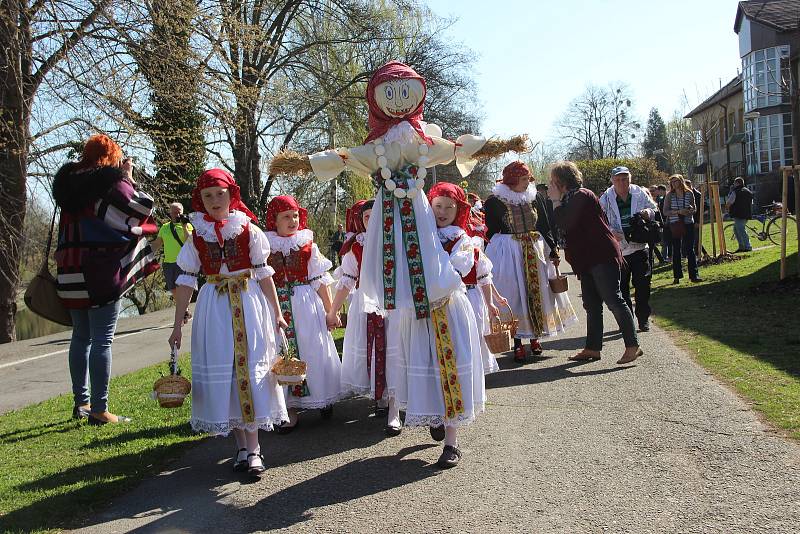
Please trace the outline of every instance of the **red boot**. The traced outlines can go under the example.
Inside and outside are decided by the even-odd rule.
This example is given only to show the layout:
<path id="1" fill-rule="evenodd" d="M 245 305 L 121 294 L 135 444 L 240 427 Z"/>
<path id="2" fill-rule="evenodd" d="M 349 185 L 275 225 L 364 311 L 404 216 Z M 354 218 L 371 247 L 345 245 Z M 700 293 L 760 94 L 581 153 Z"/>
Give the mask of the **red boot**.
<path id="1" fill-rule="evenodd" d="M 518 363 L 524 363 L 526 356 L 525 349 L 521 341 L 517 339 L 514 339 L 514 361 Z"/>
<path id="2" fill-rule="evenodd" d="M 541 355 L 543 351 L 542 347 L 538 340 L 539 339 L 533 339 L 530 341 L 531 353 L 534 355 Z"/>

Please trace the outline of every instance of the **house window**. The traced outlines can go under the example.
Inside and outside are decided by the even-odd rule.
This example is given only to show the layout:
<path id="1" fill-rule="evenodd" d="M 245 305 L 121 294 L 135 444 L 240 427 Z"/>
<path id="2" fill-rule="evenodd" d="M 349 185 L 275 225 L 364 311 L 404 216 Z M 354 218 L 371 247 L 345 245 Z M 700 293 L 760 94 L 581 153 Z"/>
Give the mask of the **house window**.
<path id="1" fill-rule="evenodd" d="M 765 107 L 788 103 L 788 93 L 781 85 L 781 78 L 788 79 L 788 60 L 784 66 L 784 72 L 781 72 L 781 60 L 789 58 L 789 45 L 784 45 L 776 47 L 754 51 L 742 58 L 743 70 L 744 107 L 746 112 Z"/>
<path id="2" fill-rule="evenodd" d="M 755 120 L 746 121 L 748 164 L 748 174 L 753 174 L 767 173 L 778 168 L 783 165 L 792 165 L 791 113 L 762 116 Z"/>

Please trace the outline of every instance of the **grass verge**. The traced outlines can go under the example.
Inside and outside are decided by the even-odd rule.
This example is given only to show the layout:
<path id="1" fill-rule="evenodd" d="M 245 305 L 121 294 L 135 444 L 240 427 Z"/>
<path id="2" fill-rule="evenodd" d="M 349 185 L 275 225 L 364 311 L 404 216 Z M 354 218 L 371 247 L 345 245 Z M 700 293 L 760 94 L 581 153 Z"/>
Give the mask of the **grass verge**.
<path id="1" fill-rule="evenodd" d="M 796 291 L 760 291 L 753 289 L 761 284 L 778 281 L 780 252 L 776 246 L 746 254 L 739 261 L 701 268 L 700 274 L 704 282 L 690 285 L 685 277 L 680 285 L 672 285 L 671 267 L 658 268 L 654 274 L 651 302 L 657 323 L 672 333 L 679 343 L 693 355 L 699 363 L 731 386 L 744 397 L 770 422 L 796 439 L 800 439 L 800 331 L 797 327 L 797 309 L 798 295 Z M 797 255 L 796 248 L 789 262 L 789 272 L 797 273 Z"/>
<path id="2" fill-rule="evenodd" d="M 112 379 L 110 387 L 111 408 L 134 419 L 131 424 L 93 427 L 71 419 L 72 396 L 67 394 L 0 416 L 0 532 L 54 532 L 76 526 L 81 518 L 106 505 L 115 497 L 135 487 L 142 479 L 159 473 L 166 464 L 182 455 L 188 447 L 202 439 L 202 435 L 194 434 L 188 423 L 191 411 L 191 397 L 178 409 L 161 409 L 149 396 L 154 382 L 167 368 L 165 363 Z M 186 378 L 191 378 L 191 365 L 187 354 L 180 359 Z M 333 332 L 337 346 L 341 350 L 343 330 Z"/>

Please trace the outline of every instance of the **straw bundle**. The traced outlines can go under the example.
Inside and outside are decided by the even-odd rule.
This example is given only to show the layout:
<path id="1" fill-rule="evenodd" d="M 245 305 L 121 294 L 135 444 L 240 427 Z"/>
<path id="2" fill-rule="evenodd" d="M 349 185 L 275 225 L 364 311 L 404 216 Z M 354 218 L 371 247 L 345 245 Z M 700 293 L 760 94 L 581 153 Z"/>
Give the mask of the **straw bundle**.
<path id="1" fill-rule="evenodd" d="M 501 156 L 507 152 L 512 151 L 518 153 L 529 152 L 528 140 L 528 136 L 524 134 L 511 137 L 506 140 L 491 139 L 487 140 L 483 147 L 473 155 L 473 159 L 491 159 Z"/>
<path id="2" fill-rule="evenodd" d="M 269 173 L 273 175 L 282 175 L 307 174 L 312 172 L 309 157 L 292 151 L 284 150 L 277 154 L 270 163 Z"/>

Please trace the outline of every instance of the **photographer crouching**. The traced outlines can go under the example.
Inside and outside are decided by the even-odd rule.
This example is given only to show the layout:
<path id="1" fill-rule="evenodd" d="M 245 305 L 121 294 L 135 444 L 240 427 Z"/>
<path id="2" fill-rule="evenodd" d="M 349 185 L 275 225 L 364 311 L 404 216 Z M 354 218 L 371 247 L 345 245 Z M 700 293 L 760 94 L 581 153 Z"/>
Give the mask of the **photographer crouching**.
<path id="1" fill-rule="evenodd" d="M 182 203 L 172 202 L 169 207 L 170 222 L 164 224 L 160 227 L 157 237 L 151 244 L 153 251 L 157 254 L 163 247 L 163 260 L 161 264 L 167 290 L 171 292 L 174 300 L 176 287 L 176 281 L 178 277 L 182 273 L 177 264 L 177 257 L 186 239 L 190 236 L 193 229 L 187 218 L 183 213 L 184 209 Z M 184 322 L 188 322 L 192 315 L 187 311 L 184 318 Z"/>
<path id="2" fill-rule="evenodd" d="M 631 174 L 627 166 L 614 167 L 611 174 L 612 186 L 607 189 L 600 199 L 600 204 L 607 218 L 610 228 L 618 242 L 625 261 L 621 271 L 620 287 L 623 297 L 638 321 L 639 331 L 648 331 L 650 327 L 649 318 L 652 310 L 649 305 L 652 272 L 646 242 L 640 242 L 632 236 L 635 223 L 654 221 L 658 206 L 645 189 L 631 183 Z M 632 303 L 630 293 L 631 281 L 635 290 L 635 308 Z"/>

